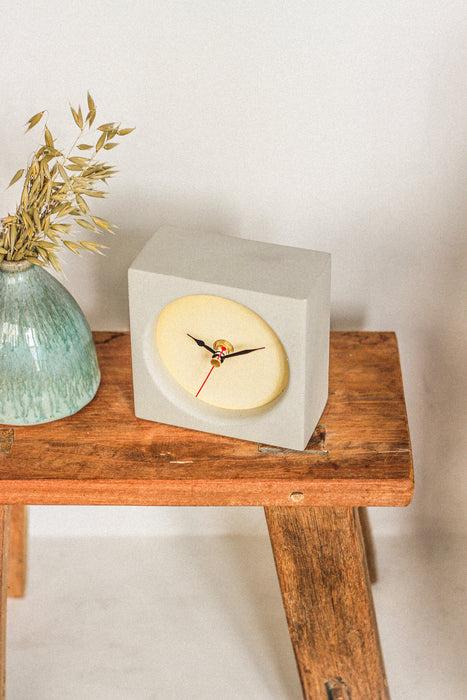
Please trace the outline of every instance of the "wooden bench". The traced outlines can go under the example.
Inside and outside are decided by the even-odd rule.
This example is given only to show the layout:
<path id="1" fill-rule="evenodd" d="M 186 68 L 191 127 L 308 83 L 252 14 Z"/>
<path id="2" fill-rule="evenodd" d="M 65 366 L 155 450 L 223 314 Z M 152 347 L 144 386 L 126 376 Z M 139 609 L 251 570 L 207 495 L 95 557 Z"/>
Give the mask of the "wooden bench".
<path id="1" fill-rule="evenodd" d="M 331 332 L 329 399 L 319 425 L 304 452 L 295 452 L 141 420 L 134 417 L 129 333 L 96 332 L 95 339 L 103 378 L 96 398 L 76 415 L 53 423 L 24 427 L 0 426 L 0 591 L 0 699 L 5 697 L 5 629 L 7 588 L 10 595 L 23 596 L 26 571 L 26 504 L 202 506 L 264 506 L 265 513 L 304 697 L 315 700 L 380 700 L 389 698 L 373 605 L 359 513 L 362 506 L 406 506 L 414 493 L 410 442 L 396 339 L 392 332 Z"/>

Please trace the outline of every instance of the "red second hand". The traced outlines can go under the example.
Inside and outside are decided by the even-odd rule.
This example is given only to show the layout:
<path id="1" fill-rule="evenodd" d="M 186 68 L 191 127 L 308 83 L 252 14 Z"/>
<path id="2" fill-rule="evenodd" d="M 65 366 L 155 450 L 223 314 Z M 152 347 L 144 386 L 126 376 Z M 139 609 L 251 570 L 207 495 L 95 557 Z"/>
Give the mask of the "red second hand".
<path id="1" fill-rule="evenodd" d="M 197 398 L 198 396 L 208 379 L 213 370 L 214 370 L 215 366 L 213 365 L 210 370 L 208 374 L 202 384 L 196 395 Z"/>

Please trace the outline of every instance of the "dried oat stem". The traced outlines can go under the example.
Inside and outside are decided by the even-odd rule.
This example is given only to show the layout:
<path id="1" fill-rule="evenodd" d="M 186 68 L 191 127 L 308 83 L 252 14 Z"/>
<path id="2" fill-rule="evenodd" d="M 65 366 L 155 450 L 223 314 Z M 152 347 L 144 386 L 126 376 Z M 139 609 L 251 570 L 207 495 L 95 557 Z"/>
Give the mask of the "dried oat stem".
<path id="1" fill-rule="evenodd" d="M 18 171 L 11 180 L 9 186 L 24 178 L 20 201 L 14 213 L 0 219 L 0 260 L 15 261 L 25 260 L 42 266 L 51 265 L 56 271 L 62 271 L 56 252 L 62 245 L 78 254 L 83 250 L 100 253 L 105 246 L 91 241 L 77 239 L 77 227 L 97 233 L 102 231 L 112 233 L 114 226 L 108 221 L 92 214 L 87 198 L 104 198 L 108 192 L 101 187 L 118 172 L 106 162 L 96 160 L 99 152 L 111 150 L 119 144 L 118 138 L 130 134 L 133 128 L 122 128 L 120 123 L 109 122 L 92 129 L 96 114 L 96 105 L 88 91 L 87 98 L 87 113 L 85 118 L 80 105 L 76 111 L 70 104 L 70 109 L 79 134 L 66 154 L 57 148 L 46 119 L 40 144 L 25 168 Z M 46 111 L 42 111 L 28 119 L 26 132 L 40 123 Z M 86 133 L 92 143 L 81 143 Z M 73 155 L 76 149 L 82 154 L 90 151 L 90 155 Z"/>

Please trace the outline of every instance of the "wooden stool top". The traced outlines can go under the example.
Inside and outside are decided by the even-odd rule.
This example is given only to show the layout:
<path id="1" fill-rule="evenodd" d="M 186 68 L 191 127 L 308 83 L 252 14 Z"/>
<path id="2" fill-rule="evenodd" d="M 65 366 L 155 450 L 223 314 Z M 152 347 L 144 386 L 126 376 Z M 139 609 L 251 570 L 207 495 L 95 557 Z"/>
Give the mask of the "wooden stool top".
<path id="1" fill-rule="evenodd" d="M 22 427 L 0 426 L 0 504 L 96 504 L 248 506 L 318 506 L 400 506 L 409 504 L 413 493 L 413 474 L 410 443 L 396 338 L 394 333 L 372 332 L 331 332 L 329 399 L 319 425 L 305 451 L 295 452 L 142 420 L 134 417 L 129 333 L 96 332 L 94 336 L 102 374 L 101 385 L 94 400 L 75 415 L 52 423 Z"/>

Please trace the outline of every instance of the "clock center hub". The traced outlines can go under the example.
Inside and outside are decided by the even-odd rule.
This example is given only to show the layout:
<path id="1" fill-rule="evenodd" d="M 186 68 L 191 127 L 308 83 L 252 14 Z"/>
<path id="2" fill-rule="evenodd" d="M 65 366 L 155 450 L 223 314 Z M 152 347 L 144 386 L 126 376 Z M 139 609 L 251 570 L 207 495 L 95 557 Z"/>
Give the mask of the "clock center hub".
<path id="1" fill-rule="evenodd" d="M 213 348 L 215 352 L 214 356 L 211 359 L 211 365 L 214 367 L 219 367 L 223 361 L 226 356 L 234 351 L 233 345 L 229 341 L 222 339 L 214 341 Z"/>

